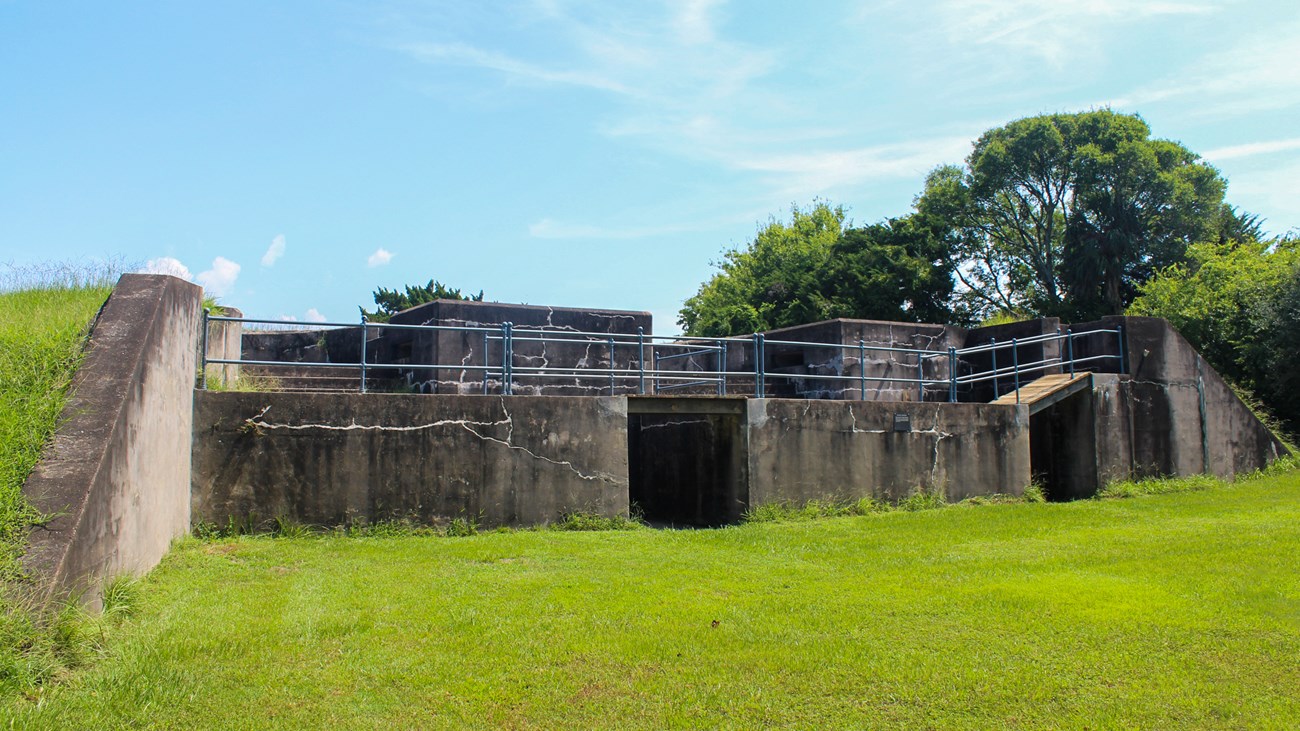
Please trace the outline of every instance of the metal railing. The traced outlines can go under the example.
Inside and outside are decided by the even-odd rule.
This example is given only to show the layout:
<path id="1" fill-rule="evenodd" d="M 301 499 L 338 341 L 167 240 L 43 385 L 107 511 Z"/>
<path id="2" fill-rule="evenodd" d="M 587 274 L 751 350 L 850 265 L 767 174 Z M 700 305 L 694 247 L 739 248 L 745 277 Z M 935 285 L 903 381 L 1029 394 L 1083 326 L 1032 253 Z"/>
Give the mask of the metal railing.
<path id="1" fill-rule="evenodd" d="M 840 382 L 842 395 L 856 388 L 859 398 L 866 400 L 871 383 L 894 387 L 902 394 L 915 388 L 916 399 L 924 402 L 927 392 L 946 393 L 948 402 L 958 401 L 959 391 L 991 380 L 995 400 L 1009 378 L 1015 392 L 1033 374 L 1060 367 L 1072 374 L 1083 364 L 1118 359 L 1120 372 L 1125 370 L 1123 329 L 1067 330 L 969 347 L 940 350 L 869 344 L 770 340 L 762 332 L 745 337 L 701 339 L 648 335 L 639 326 L 636 333 L 603 333 L 543 327 L 523 328 L 508 322 L 492 326 L 458 325 L 410 325 L 386 323 L 309 323 L 313 329 L 359 330 L 359 358 L 355 361 L 282 361 L 208 357 L 209 323 L 226 322 L 283 326 L 285 321 L 205 315 L 202 330 L 203 373 L 209 365 L 358 369 L 361 393 L 367 392 L 368 378 L 375 370 L 422 372 L 458 371 L 457 385 L 478 383 L 483 395 L 495 388 L 509 396 L 532 380 L 540 393 L 548 380 L 599 381 L 596 392 L 645 394 L 704 389 L 716 395 L 740 394 L 766 398 L 769 382 Z M 481 343 L 480 356 L 474 361 L 472 345 L 457 362 L 386 362 L 369 348 L 386 331 L 460 335 L 460 343 Z M 836 371 L 831 373 L 793 373 L 769 370 L 768 346 L 784 351 L 831 350 L 831 360 L 810 366 Z M 1076 340 L 1096 337 L 1115 338 L 1115 349 L 1076 358 Z M 567 365 L 551 365 L 546 348 L 553 346 L 583 347 L 584 356 Z M 885 354 L 883 374 L 868 375 L 868 355 Z M 602 349 L 607 367 L 589 364 L 593 348 Z M 1020 362 L 1023 349 L 1032 348 L 1041 356 L 1030 362 Z M 971 361 L 988 353 L 990 368 L 975 368 Z M 1060 343 L 1055 356 L 1043 356 L 1047 343 Z M 845 373 L 856 361 L 857 373 Z M 480 376 L 466 382 L 465 376 L 472 373 Z M 732 360 L 739 360 L 739 369 L 733 369 Z"/>

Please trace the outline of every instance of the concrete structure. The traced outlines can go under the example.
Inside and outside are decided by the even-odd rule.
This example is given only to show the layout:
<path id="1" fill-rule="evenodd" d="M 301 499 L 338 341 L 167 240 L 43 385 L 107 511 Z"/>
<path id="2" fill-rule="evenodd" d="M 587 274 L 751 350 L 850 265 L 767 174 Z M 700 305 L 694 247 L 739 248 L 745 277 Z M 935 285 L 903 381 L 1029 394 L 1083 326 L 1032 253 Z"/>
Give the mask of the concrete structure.
<path id="1" fill-rule="evenodd" d="M 201 288 L 170 276 L 124 275 L 97 319 L 83 364 L 76 375 L 56 438 L 24 486 L 24 494 L 41 513 L 55 516 L 32 533 L 24 567 L 45 580 L 46 590 L 85 589 L 88 602 L 98 603 L 97 583 L 101 578 L 122 573 L 142 573 L 160 561 L 173 539 L 186 533 L 190 526 L 189 488 L 191 452 L 192 396 L 196 374 Z"/>
<path id="2" fill-rule="evenodd" d="M 255 525 L 280 516 L 322 525 L 401 518 L 436 522 L 463 515 L 488 526 L 548 523 L 574 511 L 625 516 L 632 502 L 653 522 L 712 526 L 737 521 L 752 504 L 866 497 L 897 501 L 919 489 L 945 494 L 952 500 L 996 493 L 1019 494 L 1029 481 L 1029 424 L 1025 406 L 897 404 L 741 398 L 609 397 L 573 398 L 208 392 L 196 395 L 194 444 L 193 513 L 196 522 Z"/>
<path id="3" fill-rule="evenodd" d="M 626 516 L 628 508 L 626 399 L 605 397 L 581 398 L 372 394 L 248 393 L 196 393 L 192 501 L 195 522 L 250 525 L 281 517 L 321 525 L 404 518 L 433 523 L 460 516 L 487 526 L 545 524 L 574 511 Z"/>

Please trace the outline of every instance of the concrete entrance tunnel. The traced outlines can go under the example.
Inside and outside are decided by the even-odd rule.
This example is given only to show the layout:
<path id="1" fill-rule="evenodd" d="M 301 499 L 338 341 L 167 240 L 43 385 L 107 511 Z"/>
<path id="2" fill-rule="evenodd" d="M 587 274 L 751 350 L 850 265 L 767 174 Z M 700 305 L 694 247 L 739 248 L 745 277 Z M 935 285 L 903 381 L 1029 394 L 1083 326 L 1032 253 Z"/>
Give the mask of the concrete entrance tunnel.
<path id="1" fill-rule="evenodd" d="M 1032 479 L 1042 486 L 1047 499 L 1051 501 L 1066 501 L 1090 497 L 1096 492 L 1099 483 L 1096 456 L 1095 422 L 1091 391 L 1087 390 L 1072 395 L 1030 416 L 1030 456 Z"/>
<path id="2" fill-rule="evenodd" d="M 629 503 L 650 524 L 674 526 L 717 526 L 740 521 L 748 507 L 746 433 L 744 428 L 745 398 L 679 398 L 646 397 L 628 399 L 628 455 Z"/>

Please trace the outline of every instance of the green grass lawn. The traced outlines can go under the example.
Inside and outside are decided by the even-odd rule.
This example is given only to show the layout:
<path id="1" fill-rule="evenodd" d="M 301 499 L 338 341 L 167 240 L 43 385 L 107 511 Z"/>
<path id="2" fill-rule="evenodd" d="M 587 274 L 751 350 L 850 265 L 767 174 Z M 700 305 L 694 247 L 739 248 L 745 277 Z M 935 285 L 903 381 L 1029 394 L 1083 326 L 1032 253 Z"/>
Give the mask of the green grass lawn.
<path id="1" fill-rule="evenodd" d="M 67 281 L 38 283 L 13 292 L 0 287 L 0 579 L 13 579 L 18 573 L 18 563 L 24 549 L 32 512 L 21 494 L 22 485 L 39 458 L 42 447 L 51 437 L 66 399 L 67 387 L 80 360 L 88 325 L 109 294 L 110 288 L 99 283 Z"/>
<path id="2" fill-rule="evenodd" d="M 105 657 L 63 681 L 1 706 L 16 728 L 647 728 L 1295 728 L 1300 725 L 1300 472 L 1192 492 L 1061 504 L 988 505 L 691 531 L 517 532 L 462 537 L 189 539 L 139 586 L 135 613 L 112 629 Z"/>

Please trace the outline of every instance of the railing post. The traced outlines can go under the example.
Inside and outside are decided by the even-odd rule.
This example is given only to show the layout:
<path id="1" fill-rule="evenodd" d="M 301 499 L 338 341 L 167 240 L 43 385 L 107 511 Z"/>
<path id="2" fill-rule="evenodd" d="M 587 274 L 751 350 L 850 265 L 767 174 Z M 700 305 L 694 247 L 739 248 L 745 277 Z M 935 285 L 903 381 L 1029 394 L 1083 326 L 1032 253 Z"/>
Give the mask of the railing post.
<path id="1" fill-rule="evenodd" d="M 206 308 L 202 308 L 201 351 L 201 365 L 199 373 L 199 385 L 200 389 L 206 390 L 206 369 L 208 358 L 208 343 L 209 313 Z"/>
<path id="2" fill-rule="evenodd" d="M 1069 364 L 1069 372 L 1072 379 L 1075 375 L 1075 366 L 1074 357 L 1073 334 L 1071 328 L 1067 328 L 1066 333 L 1067 352 Z"/>
<path id="3" fill-rule="evenodd" d="M 361 318 L 361 334 L 360 357 L 360 393 L 366 393 L 366 371 L 367 349 L 367 323 L 364 314 Z"/>
<path id="4" fill-rule="evenodd" d="M 949 363 L 949 403 L 956 403 L 956 357 L 955 348 L 950 346 L 948 349 Z"/>
<path id="5" fill-rule="evenodd" d="M 858 345 L 859 354 L 860 388 L 860 400 L 866 401 L 866 385 L 865 362 L 865 345 L 864 340 L 860 338 Z"/>
<path id="6" fill-rule="evenodd" d="M 720 389 L 720 395 L 726 396 L 726 377 L 728 361 L 729 347 L 728 341 L 723 340 L 719 341 L 721 345 L 720 361 L 721 363 L 719 379 Z"/>
<path id="7" fill-rule="evenodd" d="M 639 393 L 645 396 L 645 367 L 644 369 L 645 356 L 644 327 L 639 325 L 637 329 L 638 339 L 638 353 L 639 375 Z"/>
<path id="8" fill-rule="evenodd" d="M 610 372 L 609 376 L 610 394 L 612 397 L 615 393 L 616 379 L 614 370 L 615 366 L 615 340 L 612 336 L 608 338 L 609 354 L 609 364 Z"/>
<path id="9" fill-rule="evenodd" d="M 1020 390 L 1020 383 L 1018 367 L 1018 359 L 1017 338 L 1012 338 L 1011 344 L 1013 364 L 1013 380 L 1016 396 L 1016 403 L 1019 404 L 1021 396 L 1019 392 Z"/>
<path id="10" fill-rule="evenodd" d="M 1116 329 L 1120 360 L 1120 374 L 1128 374 L 1125 340 L 1124 326 L 1120 323 Z"/>
<path id="11" fill-rule="evenodd" d="M 918 402 L 924 402 L 924 354 L 919 348 L 917 351 L 917 368 Z"/>
<path id="12" fill-rule="evenodd" d="M 1000 396 L 999 387 L 999 379 L 997 363 L 997 351 L 996 338 L 991 338 L 990 341 L 991 351 L 990 349 L 992 368 L 994 397 L 996 401 Z"/>
<path id="13" fill-rule="evenodd" d="M 512 362 L 513 358 L 512 335 L 512 323 L 506 322 L 501 325 L 502 330 L 503 358 L 502 362 L 503 366 L 502 375 L 503 380 L 502 389 L 503 395 L 512 395 Z"/>
<path id="14" fill-rule="evenodd" d="M 488 358 L 489 336 L 485 330 L 483 334 L 482 359 L 483 368 L 482 375 L 482 395 L 488 395 L 489 362 Z"/>
<path id="15" fill-rule="evenodd" d="M 1061 351 L 1062 330 L 1059 324 L 1056 330 L 1056 337 L 1058 348 L 1058 366 L 1065 363 L 1064 355 Z M 1045 362 L 1047 360 L 1045 352 L 1040 360 Z M 1044 366 L 1043 375 L 1046 375 L 1046 369 Z"/>
<path id="16" fill-rule="evenodd" d="M 722 340 L 716 340 L 715 345 L 716 369 L 718 378 L 717 395 L 725 395 L 725 346 Z"/>
<path id="17" fill-rule="evenodd" d="M 765 398 L 764 379 L 765 381 L 764 360 L 764 335 L 756 332 L 753 336 L 754 343 L 755 373 L 756 377 L 755 390 L 756 398 Z"/>

